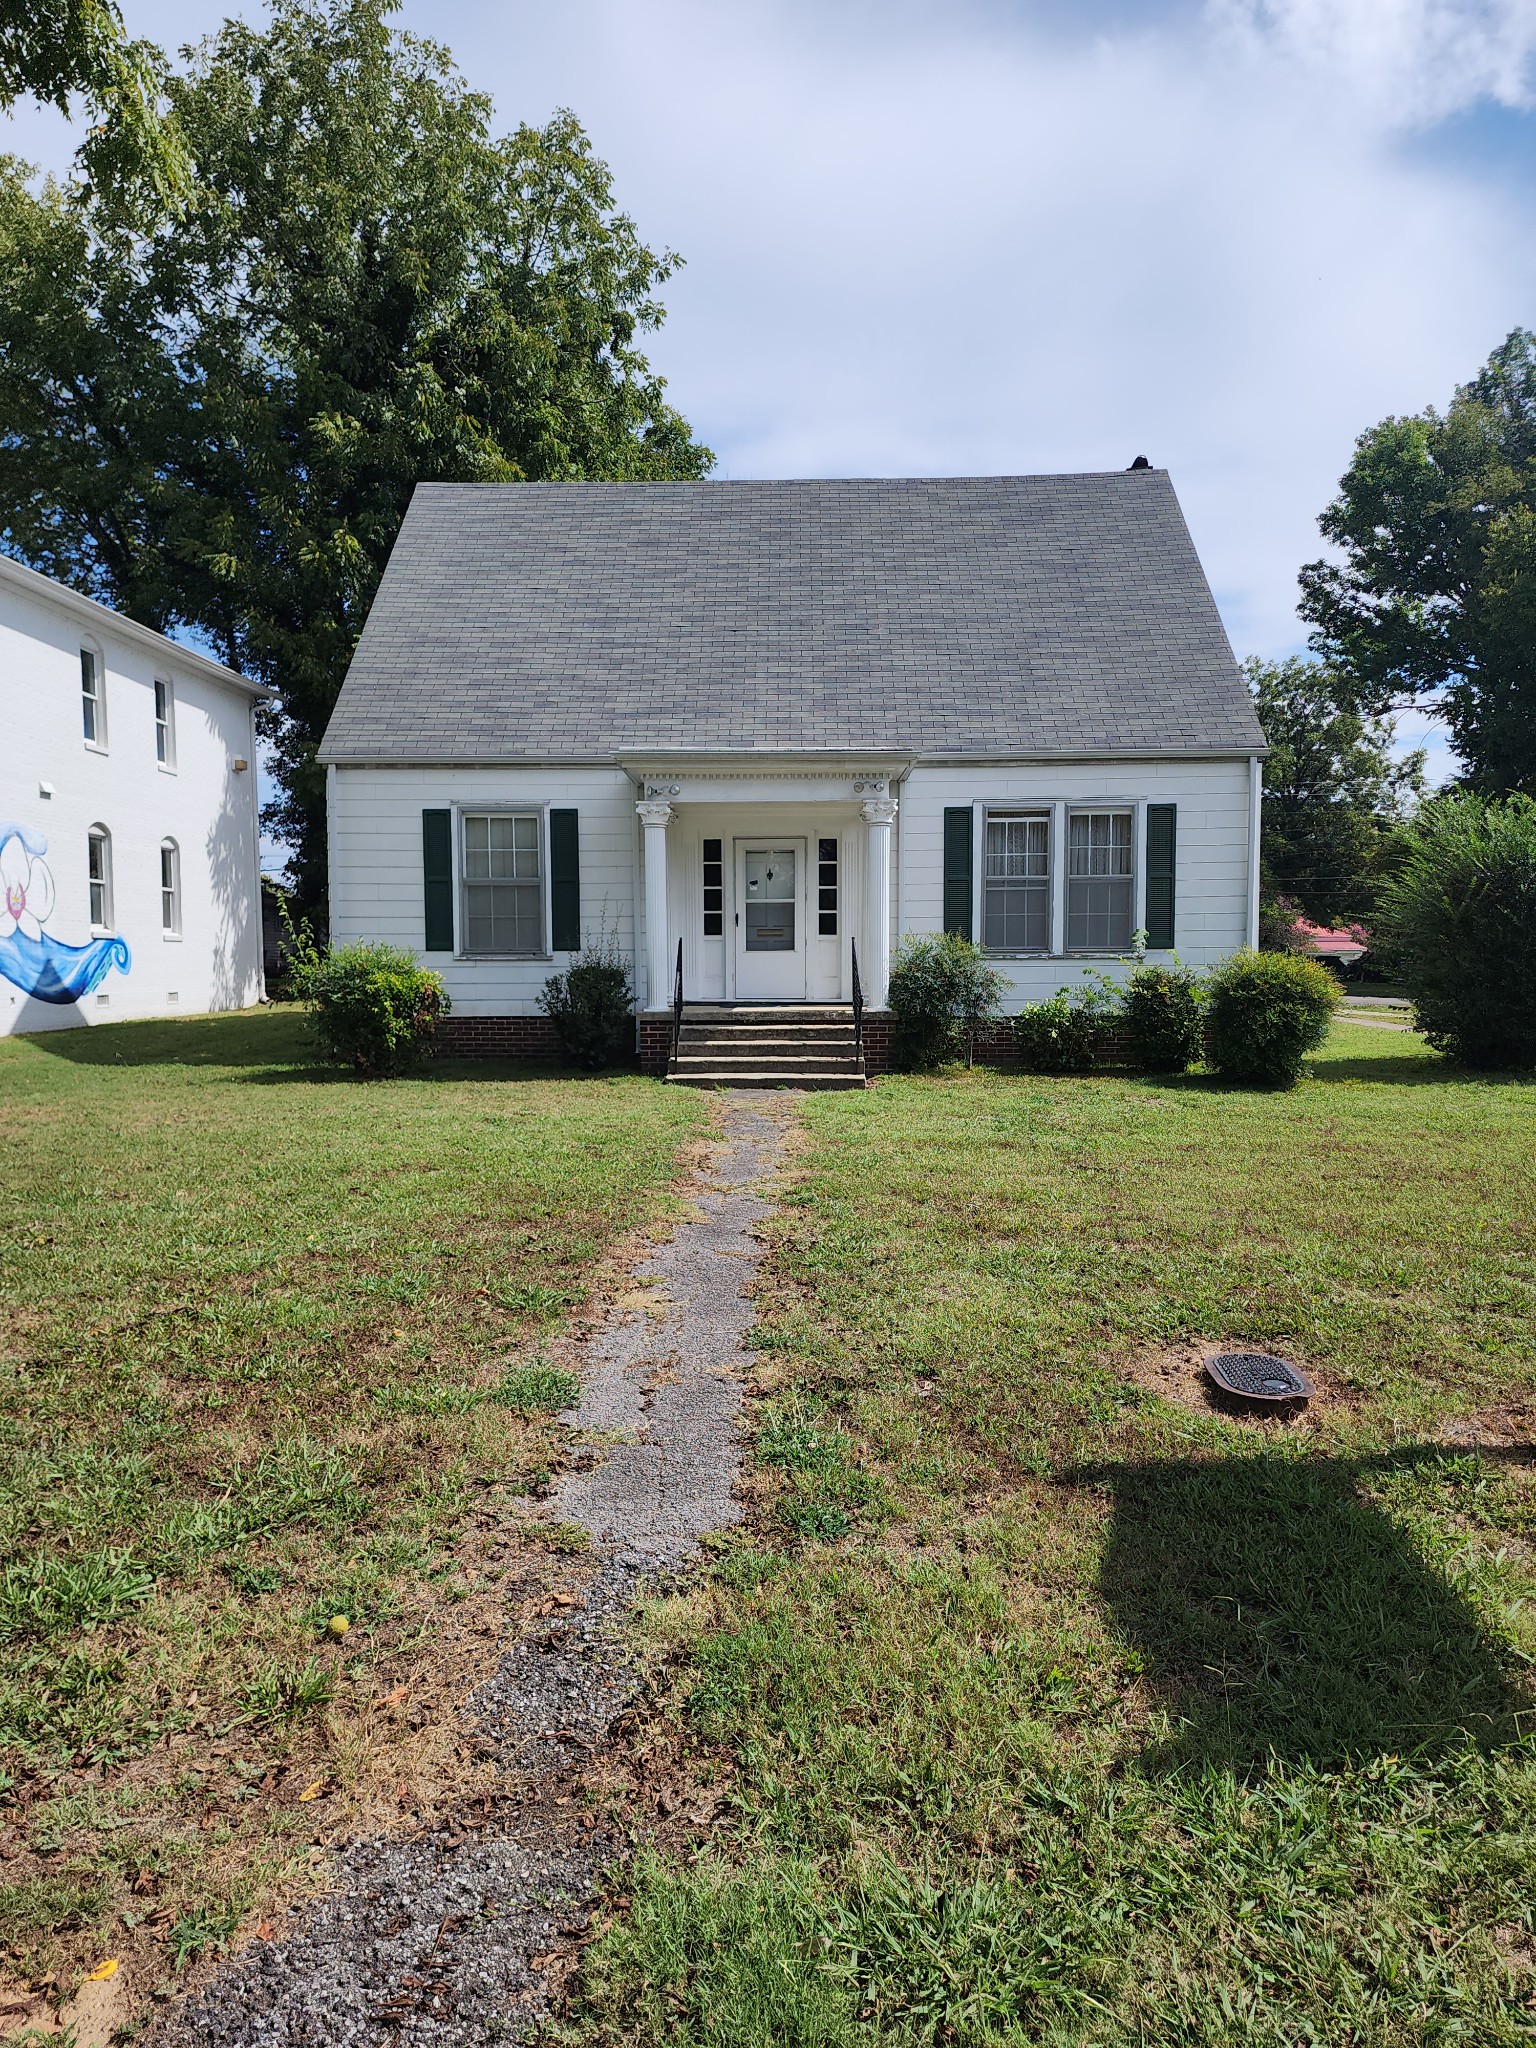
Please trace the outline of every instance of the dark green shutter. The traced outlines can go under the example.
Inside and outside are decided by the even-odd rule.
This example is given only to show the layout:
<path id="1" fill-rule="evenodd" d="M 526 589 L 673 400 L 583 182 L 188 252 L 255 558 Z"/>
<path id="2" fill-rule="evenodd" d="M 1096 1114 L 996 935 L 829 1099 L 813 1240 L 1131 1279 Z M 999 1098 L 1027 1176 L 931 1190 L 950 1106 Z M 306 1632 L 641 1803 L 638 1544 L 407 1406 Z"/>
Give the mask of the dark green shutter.
<path id="1" fill-rule="evenodd" d="M 557 951 L 577 951 L 581 945 L 578 816 L 577 810 L 550 810 L 549 819 L 552 948 Z"/>
<path id="2" fill-rule="evenodd" d="M 945 808 L 943 842 L 943 901 L 944 931 L 970 939 L 972 935 L 974 822 L 972 807 Z"/>
<path id="3" fill-rule="evenodd" d="M 429 953 L 454 951 L 454 937 L 452 827 L 450 810 L 424 810 L 422 814 L 422 835 L 424 890 L 424 950 Z"/>
<path id="4" fill-rule="evenodd" d="M 1147 875 L 1146 903 L 1147 941 L 1150 950 L 1171 950 L 1175 942 L 1176 805 L 1159 804 L 1147 806 L 1146 847 Z"/>

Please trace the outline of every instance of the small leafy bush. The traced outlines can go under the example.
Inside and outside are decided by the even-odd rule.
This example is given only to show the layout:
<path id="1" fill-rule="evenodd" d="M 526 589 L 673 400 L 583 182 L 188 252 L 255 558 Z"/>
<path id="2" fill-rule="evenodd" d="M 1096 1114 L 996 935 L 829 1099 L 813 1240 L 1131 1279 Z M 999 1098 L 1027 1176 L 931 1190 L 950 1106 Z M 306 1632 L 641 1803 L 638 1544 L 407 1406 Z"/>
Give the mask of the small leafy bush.
<path id="1" fill-rule="evenodd" d="M 303 971 L 302 992 L 322 1056 L 372 1079 L 399 1075 L 431 1052 L 440 1018 L 448 1012 L 449 1000 L 439 975 L 419 967 L 409 951 L 383 944 L 355 944 L 336 949 Z"/>
<path id="2" fill-rule="evenodd" d="M 999 1012 L 1006 983 L 981 949 L 957 934 L 909 936 L 898 946 L 891 969 L 886 1001 L 895 1021 L 894 1048 L 898 1061 L 907 1068 L 927 1068 L 962 1056 L 971 1064 L 978 1027 Z"/>
<path id="3" fill-rule="evenodd" d="M 1410 834 L 1406 858 L 1380 901 L 1379 925 L 1429 1044 L 1471 1067 L 1485 1069 L 1536 1065 L 1536 800 L 1522 794 L 1492 801 L 1468 793 L 1426 804 Z"/>
<path id="4" fill-rule="evenodd" d="M 1203 1056 L 1204 998 L 1198 976 L 1177 963 L 1169 965 L 1140 964 L 1130 976 L 1122 999 L 1121 1016 L 1131 1039 L 1134 1063 L 1139 1071 L 1154 1073 L 1181 1073 Z"/>
<path id="5" fill-rule="evenodd" d="M 1045 1001 L 1024 1006 L 1014 1020 L 1015 1049 L 1022 1066 L 1029 1072 L 1056 1074 L 1088 1071 L 1098 1065 L 1104 1056 L 1109 1023 L 1099 994 L 1064 988 Z"/>
<path id="6" fill-rule="evenodd" d="M 1336 981 L 1319 963 L 1293 955 L 1244 951 L 1224 962 L 1210 978 L 1207 996 L 1206 1050 L 1211 1064 L 1225 1079 L 1283 1087 L 1293 1086 L 1299 1078 L 1305 1056 L 1322 1044 L 1341 995 Z"/>
<path id="7" fill-rule="evenodd" d="M 567 972 L 549 977 L 539 995 L 540 1006 L 553 1023 L 563 1052 L 570 1060 L 594 1072 L 609 1064 L 629 1049 L 634 997 L 628 966 L 610 944 L 591 943 Z"/>

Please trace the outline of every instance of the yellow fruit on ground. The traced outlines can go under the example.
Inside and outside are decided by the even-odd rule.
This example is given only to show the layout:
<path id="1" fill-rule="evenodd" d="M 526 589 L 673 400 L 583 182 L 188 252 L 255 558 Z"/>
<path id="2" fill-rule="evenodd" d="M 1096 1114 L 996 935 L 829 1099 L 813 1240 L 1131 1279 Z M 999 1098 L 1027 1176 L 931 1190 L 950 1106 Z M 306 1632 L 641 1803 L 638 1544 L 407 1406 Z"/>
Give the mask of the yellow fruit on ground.
<path id="1" fill-rule="evenodd" d="M 327 1633 L 334 1638 L 340 1638 L 347 1633 L 350 1625 L 349 1618 L 344 1615 L 334 1615 L 327 1624 Z"/>

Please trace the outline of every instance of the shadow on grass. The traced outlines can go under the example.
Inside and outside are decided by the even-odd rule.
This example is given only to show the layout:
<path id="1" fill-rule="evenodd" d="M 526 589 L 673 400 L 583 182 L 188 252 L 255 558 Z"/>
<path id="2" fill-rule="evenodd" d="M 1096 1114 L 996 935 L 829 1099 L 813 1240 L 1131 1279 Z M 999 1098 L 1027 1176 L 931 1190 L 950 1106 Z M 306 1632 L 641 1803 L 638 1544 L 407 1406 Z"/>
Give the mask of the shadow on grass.
<path id="1" fill-rule="evenodd" d="M 354 1073 L 315 1061 L 302 1014 L 285 1008 L 206 1017 L 138 1020 L 30 1035 L 15 1042 L 75 1065 L 97 1067 L 202 1067 L 228 1070 L 230 1077 L 254 1085 L 370 1086 Z M 548 1081 L 562 1079 L 604 1079 L 637 1071 L 633 1066 L 614 1067 L 596 1075 L 551 1061 L 442 1058 L 427 1062 L 404 1078 L 420 1082 Z"/>
<path id="2" fill-rule="evenodd" d="M 1430 1757 L 1467 1744 L 1493 1748 L 1515 1739 L 1525 1701 L 1470 1601 L 1421 1559 L 1404 1531 L 1361 1491 L 1371 1476 L 1400 1474 L 1429 1483 L 1456 1468 L 1450 1455 L 1422 1449 L 1368 1459 L 1268 1457 L 1126 1464 L 1067 1475 L 1112 1489 L 1115 1513 L 1099 1585 L 1114 1617 L 1137 1650 L 1176 1725 L 1143 1761 L 1156 1772 L 1208 1763 L 1251 1771 L 1275 1759 L 1332 1768 L 1382 1755 Z"/>

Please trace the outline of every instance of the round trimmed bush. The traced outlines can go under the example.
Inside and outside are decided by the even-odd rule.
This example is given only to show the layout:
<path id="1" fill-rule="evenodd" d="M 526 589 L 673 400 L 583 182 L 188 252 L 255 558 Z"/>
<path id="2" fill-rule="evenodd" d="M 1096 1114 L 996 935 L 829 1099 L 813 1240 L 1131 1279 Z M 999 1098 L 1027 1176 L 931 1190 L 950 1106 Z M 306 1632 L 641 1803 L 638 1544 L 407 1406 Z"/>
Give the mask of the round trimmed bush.
<path id="1" fill-rule="evenodd" d="M 1141 1071 L 1155 1073 L 1181 1073 L 1201 1058 L 1204 1050 L 1204 995 L 1197 976 L 1185 967 L 1142 964 L 1132 973 L 1122 999 L 1121 1016 L 1131 1039 L 1134 1065 Z"/>
<path id="2" fill-rule="evenodd" d="M 1241 952 L 1223 963 L 1210 978 L 1206 999 L 1206 1050 L 1210 1063 L 1224 1079 L 1281 1087 L 1293 1086 L 1299 1078 L 1305 1056 L 1322 1044 L 1340 997 L 1338 985 L 1326 969 L 1313 960 L 1280 953 Z"/>
<path id="3" fill-rule="evenodd" d="M 339 948 L 305 966 L 301 985 L 315 1038 L 323 1056 L 372 1079 L 397 1075 L 431 1053 L 439 1020 L 450 1007 L 440 976 L 419 967 L 410 952 L 386 944 L 359 944 Z"/>
<path id="4" fill-rule="evenodd" d="M 906 1067 L 932 1067 L 946 1060 L 973 1057 L 977 1027 L 999 1011 L 1005 982 L 980 948 L 956 933 L 907 937 L 896 950 L 889 977 L 887 1005 L 894 1019 L 894 1048 L 899 1062 Z"/>
<path id="5" fill-rule="evenodd" d="M 1377 922 L 1430 1045 L 1471 1067 L 1489 1069 L 1536 1065 L 1536 800 L 1522 794 L 1495 800 L 1465 793 L 1426 804 L 1408 835 L 1406 858 L 1382 896 Z"/>

